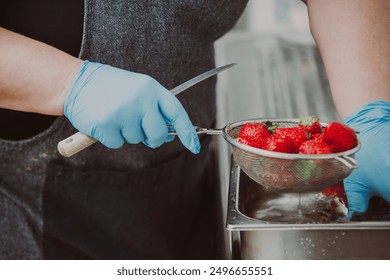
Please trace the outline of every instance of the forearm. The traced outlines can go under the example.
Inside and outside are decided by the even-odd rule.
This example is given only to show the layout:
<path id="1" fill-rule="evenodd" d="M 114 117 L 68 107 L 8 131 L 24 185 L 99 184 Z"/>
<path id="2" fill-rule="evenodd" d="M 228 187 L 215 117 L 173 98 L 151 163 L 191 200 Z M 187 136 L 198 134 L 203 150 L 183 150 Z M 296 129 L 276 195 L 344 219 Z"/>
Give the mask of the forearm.
<path id="1" fill-rule="evenodd" d="M 0 27 L 0 107 L 9 109 L 53 115 L 63 115 L 63 106 L 66 94 L 74 78 L 77 74 L 82 61 L 48 45 L 31 39 L 7 30 Z"/>
<path id="2" fill-rule="evenodd" d="M 345 0 L 307 0 L 311 31 L 320 51 L 329 79 L 332 94 L 337 110 L 342 118 L 367 103 L 376 100 L 383 100 L 390 101 L 390 19 L 389 15 L 390 9 L 390 0 L 361 0 L 357 1 Z"/>

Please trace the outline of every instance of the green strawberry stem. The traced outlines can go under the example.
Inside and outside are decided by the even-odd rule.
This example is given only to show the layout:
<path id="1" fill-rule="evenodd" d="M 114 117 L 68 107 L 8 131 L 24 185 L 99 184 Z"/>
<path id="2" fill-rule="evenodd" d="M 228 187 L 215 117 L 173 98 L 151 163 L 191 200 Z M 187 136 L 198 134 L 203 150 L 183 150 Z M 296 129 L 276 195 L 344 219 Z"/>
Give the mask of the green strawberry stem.
<path id="1" fill-rule="evenodd" d="M 318 120 L 320 119 L 315 116 L 307 116 L 300 118 L 300 123 L 305 126 L 310 126 L 317 121 L 320 121 Z"/>
<path id="2" fill-rule="evenodd" d="M 274 133 L 275 129 L 279 127 L 280 126 L 276 123 L 272 123 L 274 122 L 268 120 L 268 121 L 263 122 L 264 125 L 266 126 L 268 131 L 272 134 Z"/>

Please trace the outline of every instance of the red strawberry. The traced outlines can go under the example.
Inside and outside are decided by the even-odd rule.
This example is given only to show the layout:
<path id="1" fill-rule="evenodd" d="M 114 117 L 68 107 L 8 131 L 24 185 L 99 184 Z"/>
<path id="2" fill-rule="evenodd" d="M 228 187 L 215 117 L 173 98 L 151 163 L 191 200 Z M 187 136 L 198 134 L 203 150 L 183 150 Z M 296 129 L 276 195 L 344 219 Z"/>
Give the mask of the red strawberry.
<path id="1" fill-rule="evenodd" d="M 325 189 L 322 192 L 325 196 L 330 197 L 338 197 L 347 207 L 347 197 L 345 192 L 343 182 L 336 184 Z"/>
<path id="2" fill-rule="evenodd" d="M 274 135 L 279 137 L 286 136 L 290 137 L 293 140 L 294 144 L 294 152 L 298 153 L 300 147 L 302 143 L 308 140 L 308 137 L 306 132 L 300 127 L 280 127 L 275 129 L 274 134 Z"/>
<path id="3" fill-rule="evenodd" d="M 333 148 L 334 152 L 341 152 L 349 150 L 353 148 L 357 145 L 358 141 L 355 132 L 351 128 L 346 125 L 339 122 L 330 122 L 324 129 L 324 141 L 331 145 Z"/>
<path id="4" fill-rule="evenodd" d="M 293 140 L 290 137 L 286 136 L 280 136 L 272 135 L 267 138 L 266 139 L 262 147 L 262 149 L 278 152 L 287 153 L 294 153 L 295 148 Z"/>
<path id="5" fill-rule="evenodd" d="M 333 149 L 330 145 L 323 141 L 315 140 L 309 140 L 305 142 L 299 147 L 299 152 L 305 154 L 328 154 L 333 153 Z"/>
<path id="6" fill-rule="evenodd" d="M 262 123 L 245 123 L 241 128 L 238 138 L 238 142 L 254 147 L 259 148 L 261 147 L 265 139 L 271 135 L 267 128 L 267 126 Z"/>
<path id="7" fill-rule="evenodd" d="M 318 118 L 314 116 L 307 116 L 300 119 L 298 125 L 304 129 L 310 136 L 319 133 L 321 133 L 322 129 L 322 127 L 320 123 Z"/>
<path id="8" fill-rule="evenodd" d="M 324 135 L 322 133 L 319 133 L 315 134 L 311 136 L 311 140 L 322 141 L 324 141 Z"/>

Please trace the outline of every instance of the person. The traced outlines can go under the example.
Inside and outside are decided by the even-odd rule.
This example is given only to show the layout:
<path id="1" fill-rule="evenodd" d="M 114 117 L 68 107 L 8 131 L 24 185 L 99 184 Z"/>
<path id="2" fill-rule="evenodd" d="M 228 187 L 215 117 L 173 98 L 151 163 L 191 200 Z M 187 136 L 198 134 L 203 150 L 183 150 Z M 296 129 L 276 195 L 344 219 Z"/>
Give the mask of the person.
<path id="1" fill-rule="evenodd" d="M 215 258 L 215 242 L 210 233 L 218 219 L 213 203 L 216 174 L 209 137 L 198 137 L 193 129 L 192 123 L 211 128 L 215 121 L 215 78 L 211 78 L 174 98 L 167 90 L 214 66 L 213 42 L 231 28 L 245 8 L 247 1 L 218 0 L 211 3 L 200 0 L 146 3 L 138 1 L 84 1 L 64 1 L 35 3 L 30 7 L 20 0 L 8 4 L 2 10 L 0 36 L 0 103 L 3 122 L 1 132 L 0 225 L 0 258 L 17 259 L 163 259 Z M 361 166 L 345 182 L 351 212 L 364 212 L 371 195 L 380 195 L 389 201 L 390 192 L 387 155 L 390 148 L 386 135 L 390 132 L 387 118 L 390 101 L 387 78 L 389 73 L 386 29 L 390 24 L 385 12 L 390 6 L 383 0 L 347 1 L 307 0 L 312 33 L 320 50 L 328 75 L 337 110 L 349 125 L 358 130 L 362 148 L 356 156 Z M 101 142 L 70 158 L 62 158 L 56 150 L 56 144 L 78 130 L 95 138 Z M 173 125 L 182 144 L 167 134 L 167 124 Z"/>
<path id="2" fill-rule="evenodd" d="M 361 143 L 361 148 L 356 155 L 356 159 L 359 164 L 359 168 L 353 171 L 351 175 L 344 180 L 344 187 L 347 195 L 348 203 L 349 217 L 366 212 L 372 197 L 379 196 L 390 203 L 390 79 L 390 49 L 388 45 L 390 38 L 387 31 L 390 26 L 390 18 L 386 15 L 390 7 L 390 2 L 381 0 L 366 1 L 333 1 L 329 0 L 321 1 L 307 0 L 311 31 L 320 51 L 329 80 L 332 96 L 338 112 L 344 123 L 358 131 L 358 137 Z"/>
<path id="3" fill-rule="evenodd" d="M 150 1 L 114 0 L 84 1 L 80 0 L 38 1 L 15 0 L 2 5 L 0 19 L 0 98 L 1 110 L 0 243 L 0 258 L 11 259 L 209 259 L 222 258 L 223 252 L 221 234 L 223 223 L 219 207 L 217 167 L 211 137 L 198 137 L 192 124 L 208 127 L 214 126 L 216 112 L 215 91 L 216 77 L 209 78 L 175 97 L 168 90 L 215 66 L 213 43 L 236 23 L 248 1 Z M 56 144 L 77 131 L 96 137 L 100 142 L 69 158 L 62 157 L 57 151 Z M 174 140 L 168 134 L 167 124 L 171 124 L 178 133 Z"/>

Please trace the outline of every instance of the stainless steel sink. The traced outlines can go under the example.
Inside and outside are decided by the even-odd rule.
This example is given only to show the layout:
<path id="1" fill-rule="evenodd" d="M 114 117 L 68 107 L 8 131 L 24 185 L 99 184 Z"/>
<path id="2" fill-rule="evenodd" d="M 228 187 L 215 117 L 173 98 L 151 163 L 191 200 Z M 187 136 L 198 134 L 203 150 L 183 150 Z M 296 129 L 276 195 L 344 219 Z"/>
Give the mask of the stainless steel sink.
<path id="1" fill-rule="evenodd" d="M 226 226 L 229 232 L 230 248 L 233 259 L 285 259 L 289 260 L 322 259 L 390 259 L 390 205 L 379 197 L 371 200 L 368 212 L 360 217 L 360 221 L 345 221 L 346 208 L 331 206 L 330 201 L 320 193 L 271 193 L 245 175 L 232 158 Z"/>

